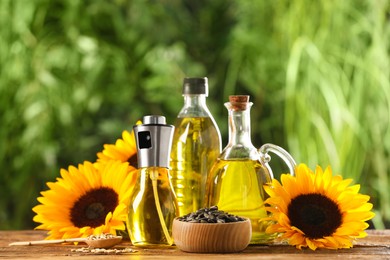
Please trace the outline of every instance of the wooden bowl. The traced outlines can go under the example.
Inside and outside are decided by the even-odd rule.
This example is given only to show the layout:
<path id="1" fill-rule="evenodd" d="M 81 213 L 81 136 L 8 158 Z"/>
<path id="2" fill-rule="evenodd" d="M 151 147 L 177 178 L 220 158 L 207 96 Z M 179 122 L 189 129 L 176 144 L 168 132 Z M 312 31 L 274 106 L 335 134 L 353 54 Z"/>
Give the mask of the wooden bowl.
<path id="1" fill-rule="evenodd" d="M 226 223 L 192 223 L 181 221 L 176 218 L 173 222 L 172 233 L 174 242 L 179 249 L 186 252 L 205 253 L 228 253 L 239 252 L 245 249 L 248 245 L 250 241 L 252 232 L 251 224 L 249 219 L 245 219 L 245 221 Z"/>

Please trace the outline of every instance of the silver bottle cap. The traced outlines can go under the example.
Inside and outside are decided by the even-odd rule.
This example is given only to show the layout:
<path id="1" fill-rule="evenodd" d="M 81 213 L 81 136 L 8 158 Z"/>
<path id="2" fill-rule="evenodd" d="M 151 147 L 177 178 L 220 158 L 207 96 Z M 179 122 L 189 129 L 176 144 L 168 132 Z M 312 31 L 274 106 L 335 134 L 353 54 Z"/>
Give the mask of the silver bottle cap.
<path id="1" fill-rule="evenodd" d="M 174 126 L 166 124 L 165 116 L 152 115 L 142 117 L 143 124 L 133 126 L 137 146 L 138 168 L 153 167 L 162 167 L 169 168 L 169 158 L 171 149 Z"/>

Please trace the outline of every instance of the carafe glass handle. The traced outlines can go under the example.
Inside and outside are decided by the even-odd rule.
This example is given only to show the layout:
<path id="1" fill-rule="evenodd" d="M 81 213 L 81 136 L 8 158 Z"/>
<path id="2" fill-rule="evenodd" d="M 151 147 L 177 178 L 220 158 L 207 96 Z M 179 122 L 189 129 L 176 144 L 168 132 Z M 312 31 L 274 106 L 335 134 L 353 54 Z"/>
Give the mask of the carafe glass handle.
<path id="1" fill-rule="evenodd" d="M 268 163 L 271 159 L 271 157 L 268 153 L 268 152 L 272 152 L 278 156 L 285 162 L 289 169 L 291 175 L 295 175 L 295 172 L 294 174 L 296 164 L 295 161 L 289 153 L 281 147 L 280 147 L 276 145 L 267 143 L 267 144 L 262 145 L 259 149 L 260 157 L 260 162 L 267 168 L 273 179 L 273 174 L 271 169 Z"/>

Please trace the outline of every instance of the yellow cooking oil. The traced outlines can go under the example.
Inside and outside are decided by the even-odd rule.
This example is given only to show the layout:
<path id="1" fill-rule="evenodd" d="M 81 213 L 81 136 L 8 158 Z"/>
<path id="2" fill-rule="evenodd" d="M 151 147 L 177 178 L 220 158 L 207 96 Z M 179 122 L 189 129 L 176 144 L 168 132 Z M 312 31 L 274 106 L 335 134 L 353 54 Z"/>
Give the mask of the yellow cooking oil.
<path id="1" fill-rule="evenodd" d="M 217 205 L 219 209 L 230 213 L 236 215 L 250 218 L 252 229 L 252 233 L 251 244 L 260 244 L 268 242 L 275 237 L 273 235 L 266 234 L 265 231 L 270 222 L 262 219 L 268 216 L 264 206 L 264 201 L 267 196 L 262 186 L 271 182 L 271 177 L 266 168 L 258 160 L 244 159 L 238 159 L 226 160 L 218 159 L 211 170 L 208 182 L 208 197 L 206 198 L 208 206 Z"/>
<path id="2" fill-rule="evenodd" d="M 137 173 L 137 181 L 130 199 L 128 213 L 127 226 L 130 238 L 134 246 L 153 248 L 154 247 L 169 246 L 173 244 L 172 235 L 172 225 L 174 218 L 178 216 L 178 208 L 174 193 L 169 178 L 169 173 L 167 168 L 159 167 L 140 168 Z"/>
<path id="3" fill-rule="evenodd" d="M 195 211 L 204 206 L 204 200 L 208 173 L 211 167 L 219 155 L 221 147 L 219 130 L 217 130 L 215 123 L 210 117 L 178 117 L 175 125 L 175 129 L 171 151 L 170 171 L 172 184 L 176 195 L 179 207 L 180 215 L 188 214 Z"/>

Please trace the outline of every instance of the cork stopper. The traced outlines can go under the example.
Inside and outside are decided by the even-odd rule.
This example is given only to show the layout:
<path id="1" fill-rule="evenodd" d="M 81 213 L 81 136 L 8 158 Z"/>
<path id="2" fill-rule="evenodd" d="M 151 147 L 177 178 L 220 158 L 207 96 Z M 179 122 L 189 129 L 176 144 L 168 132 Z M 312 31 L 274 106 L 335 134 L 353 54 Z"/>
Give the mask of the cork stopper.
<path id="1" fill-rule="evenodd" d="M 229 95 L 229 100 L 231 107 L 234 111 L 247 109 L 247 108 L 250 103 L 249 101 L 250 97 L 249 95 L 231 95 L 230 97 Z"/>

